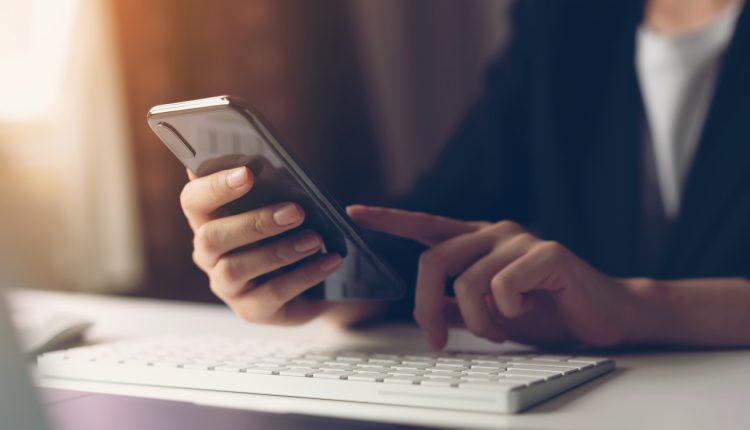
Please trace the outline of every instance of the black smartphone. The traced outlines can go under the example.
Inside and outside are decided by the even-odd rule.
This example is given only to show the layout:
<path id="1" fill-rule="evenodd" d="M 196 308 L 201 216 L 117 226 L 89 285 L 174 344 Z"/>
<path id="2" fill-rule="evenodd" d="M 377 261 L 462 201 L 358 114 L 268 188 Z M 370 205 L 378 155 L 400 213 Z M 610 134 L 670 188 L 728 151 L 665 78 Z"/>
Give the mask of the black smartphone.
<path id="1" fill-rule="evenodd" d="M 147 120 L 150 127 L 176 157 L 197 176 L 204 176 L 219 171 L 248 165 L 256 178 L 250 193 L 225 207 L 232 213 L 238 213 L 273 204 L 288 201 L 297 202 L 306 212 L 305 222 L 297 229 L 310 229 L 319 233 L 323 240 L 322 253 L 338 253 L 343 260 L 339 269 L 319 285 L 307 291 L 306 296 L 326 300 L 367 299 L 382 300 L 396 300 L 405 294 L 405 284 L 399 275 L 373 251 L 346 213 L 327 192 L 316 183 L 273 133 L 265 120 L 242 100 L 229 95 L 155 106 L 148 113 Z M 302 260 L 282 270 L 289 270 L 307 261 Z"/>

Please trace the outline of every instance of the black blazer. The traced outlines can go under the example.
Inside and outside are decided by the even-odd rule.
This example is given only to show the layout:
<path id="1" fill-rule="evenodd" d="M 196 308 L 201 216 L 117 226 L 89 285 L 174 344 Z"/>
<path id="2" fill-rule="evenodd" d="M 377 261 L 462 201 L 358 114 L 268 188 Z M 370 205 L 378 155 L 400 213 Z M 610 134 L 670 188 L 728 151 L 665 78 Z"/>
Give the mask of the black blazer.
<path id="1" fill-rule="evenodd" d="M 648 269 L 641 256 L 651 237 L 645 233 L 643 195 L 645 185 L 642 146 L 643 107 L 635 67 L 635 34 L 643 14 L 643 2 L 630 0 L 520 0 L 513 6 L 511 43 L 489 69 L 483 95 L 468 113 L 432 171 L 424 177 L 400 206 L 459 218 L 491 220 L 511 219 L 529 227 L 542 238 L 559 241 L 602 272 L 615 277 L 647 276 L 665 279 L 731 276 L 750 277 L 750 38 L 750 18 L 747 6 L 740 16 L 736 32 L 724 59 L 722 70 L 692 169 L 688 174 L 679 216 L 670 227 L 657 266 Z M 414 260 L 398 257 L 396 263 L 407 272 L 415 267 Z"/>

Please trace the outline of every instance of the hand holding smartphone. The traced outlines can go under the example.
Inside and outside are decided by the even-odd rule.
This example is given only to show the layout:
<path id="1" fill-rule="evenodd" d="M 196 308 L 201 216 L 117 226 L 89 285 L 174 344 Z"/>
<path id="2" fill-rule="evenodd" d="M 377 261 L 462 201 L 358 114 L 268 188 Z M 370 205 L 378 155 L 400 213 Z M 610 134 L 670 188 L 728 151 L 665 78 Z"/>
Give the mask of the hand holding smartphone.
<path id="1" fill-rule="evenodd" d="M 304 273 L 313 262 L 333 261 L 333 253 L 341 257 L 340 266 L 315 287 L 306 290 L 305 296 L 328 300 L 396 300 L 406 292 L 403 281 L 372 249 L 341 207 L 317 184 L 273 134 L 267 124 L 241 100 L 230 96 L 210 98 L 157 106 L 151 109 L 147 119 L 151 128 L 182 163 L 198 178 L 246 166 L 251 173 L 246 173 L 249 188 L 237 199 L 227 198 L 221 209 L 227 216 L 211 221 L 218 227 L 245 222 L 264 223 L 269 225 L 251 225 L 247 228 L 268 233 L 260 240 L 249 240 L 223 238 L 239 246 L 228 250 L 219 257 L 233 266 L 233 270 L 251 276 L 246 281 L 246 288 L 283 288 L 283 280 L 296 275 L 310 279 L 315 277 Z M 237 256 L 254 256 L 256 262 L 274 258 L 278 269 L 259 275 Z M 312 246 L 316 236 L 320 239 L 317 247 L 291 258 L 296 245 L 306 240 Z M 276 213 L 293 218 L 295 210 L 305 217 L 303 221 L 279 225 Z M 235 281 L 244 281 L 241 274 Z"/>

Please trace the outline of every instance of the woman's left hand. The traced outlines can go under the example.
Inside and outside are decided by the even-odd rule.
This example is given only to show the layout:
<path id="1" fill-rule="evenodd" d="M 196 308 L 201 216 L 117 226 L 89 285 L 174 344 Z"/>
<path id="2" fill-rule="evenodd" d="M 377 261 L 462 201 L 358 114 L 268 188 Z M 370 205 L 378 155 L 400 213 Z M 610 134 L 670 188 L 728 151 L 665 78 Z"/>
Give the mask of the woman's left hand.
<path id="1" fill-rule="evenodd" d="M 529 343 L 550 345 L 578 342 L 593 346 L 612 346 L 626 341 L 628 336 L 628 322 L 632 320 L 634 308 L 629 281 L 609 277 L 599 272 L 558 243 L 539 239 L 517 224 L 509 221 L 495 223 L 462 221 L 423 213 L 357 205 L 348 207 L 348 213 L 356 223 L 363 227 L 418 241 L 430 247 L 420 256 L 416 289 L 414 316 L 432 346 L 438 350 L 447 343 L 448 326 L 463 325 L 476 335 L 498 342 L 508 339 Z M 444 296 L 445 282 L 454 277 L 455 300 Z"/>

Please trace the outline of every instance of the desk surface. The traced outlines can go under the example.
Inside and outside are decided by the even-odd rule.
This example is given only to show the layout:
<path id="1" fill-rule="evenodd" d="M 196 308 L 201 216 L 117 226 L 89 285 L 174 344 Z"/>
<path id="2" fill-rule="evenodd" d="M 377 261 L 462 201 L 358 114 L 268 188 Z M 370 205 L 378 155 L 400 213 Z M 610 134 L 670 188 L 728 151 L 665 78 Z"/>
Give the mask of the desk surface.
<path id="1" fill-rule="evenodd" d="M 507 416 L 317 400 L 151 387 L 136 387 L 112 384 L 57 380 L 39 378 L 39 386 L 189 401 L 197 403 L 258 410 L 303 413 L 454 428 L 521 428 L 525 429 L 654 428 L 702 429 L 709 428 L 750 428 L 750 349 L 721 351 L 653 352 L 606 354 L 618 361 L 616 371 L 548 401 L 520 415 Z M 167 334 L 214 334 L 295 340 L 336 344 L 378 346 L 390 349 L 405 345 L 429 349 L 416 328 L 403 325 L 391 325 L 353 331 L 343 330 L 319 321 L 293 329 L 245 324 L 223 306 L 33 291 L 17 291 L 9 298 L 14 305 L 32 306 L 89 318 L 95 323 L 86 340 L 92 342 Z M 448 347 L 481 351 L 519 349 L 519 345 L 505 344 L 500 346 L 479 340 L 462 331 L 453 331 Z"/>

